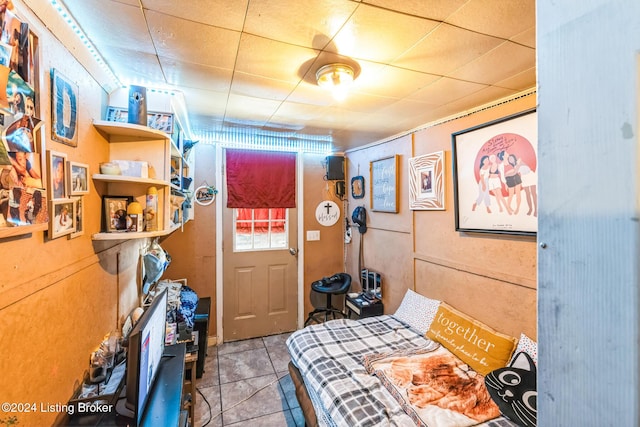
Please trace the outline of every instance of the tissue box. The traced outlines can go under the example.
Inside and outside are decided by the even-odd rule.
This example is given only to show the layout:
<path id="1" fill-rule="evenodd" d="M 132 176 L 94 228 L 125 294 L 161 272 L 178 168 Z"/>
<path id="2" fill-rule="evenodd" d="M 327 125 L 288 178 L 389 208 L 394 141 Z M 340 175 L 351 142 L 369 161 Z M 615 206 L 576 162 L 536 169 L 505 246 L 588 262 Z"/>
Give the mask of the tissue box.
<path id="1" fill-rule="evenodd" d="M 119 160 L 112 160 L 109 162 L 117 164 L 120 167 L 122 175 L 127 176 L 143 178 L 149 178 L 149 171 L 148 162 L 141 161 Z"/>

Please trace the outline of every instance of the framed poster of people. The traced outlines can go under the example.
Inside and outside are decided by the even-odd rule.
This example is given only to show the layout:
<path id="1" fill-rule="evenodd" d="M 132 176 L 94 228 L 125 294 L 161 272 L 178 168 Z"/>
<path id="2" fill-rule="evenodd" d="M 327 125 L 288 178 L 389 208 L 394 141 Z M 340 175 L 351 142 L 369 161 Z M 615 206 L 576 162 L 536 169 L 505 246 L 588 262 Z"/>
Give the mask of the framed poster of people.
<path id="1" fill-rule="evenodd" d="M 51 129 L 51 136 L 53 140 L 70 146 L 77 147 L 78 137 L 77 133 L 78 111 L 78 86 L 57 70 L 51 68 L 51 86 L 52 90 L 51 103 L 52 124 Z"/>
<path id="2" fill-rule="evenodd" d="M 535 235 L 537 231 L 537 176 L 538 164 L 537 141 L 537 112 L 532 109 L 452 134 L 455 212 L 455 231 L 507 234 Z"/>

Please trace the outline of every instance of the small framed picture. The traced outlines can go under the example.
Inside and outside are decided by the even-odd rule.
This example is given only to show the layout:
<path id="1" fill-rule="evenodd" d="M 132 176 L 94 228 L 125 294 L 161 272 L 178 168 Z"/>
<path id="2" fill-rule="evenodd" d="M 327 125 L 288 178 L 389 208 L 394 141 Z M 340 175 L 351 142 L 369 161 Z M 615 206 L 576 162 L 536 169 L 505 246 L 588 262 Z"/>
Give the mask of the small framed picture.
<path id="1" fill-rule="evenodd" d="M 70 146 L 77 147 L 78 95 L 78 85 L 71 81 L 55 69 L 51 69 L 51 86 L 52 90 L 51 103 L 52 125 L 51 136 L 53 140 Z"/>
<path id="2" fill-rule="evenodd" d="M 352 196 L 355 200 L 356 199 L 364 198 L 365 195 L 364 178 L 363 176 L 356 176 L 351 179 L 351 190 Z"/>
<path id="3" fill-rule="evenodd" d="M 50 239 L 55 239 L 75 232 L 76 228 L 76 200 L 72 199 L 62 199 L 51 201 L 49 232 Z"/>
<path id="4" fill-rule="evenodd" d="M 76 224 L 75 231 L 69 235 L 69 239 L 75 238 L 84 234 L 83 217 L 84 219 L 84 205 L 82 195 L 77 197 L 73 197 L 73 199 L 76 203 L 75 216 L 75 220 Z"/>
<path id="5" fill-rule="evenodd" d="M 89 174 L 88 165 L 80 163 L 69 161 L 67 164 L 68 173 L 69 193 L 71 195 L 80 195 L 89 193 L 89 187 L 88 178 Z"/>
<path id="6" fill-rule="evenodd" d="M 65 153 L 48 150 L 47 153 L 47 160 L 49 171 L 49 191 L 51 201 L 69 198 L 68 197 L 66 179 L 67 175 L 66 171 L 67 165 L 67 157 Z"/>
<path id="7" fill-rule="evenodd" d="M 108 106 L 106 113 L 106 120 L 116 122 L 127 122 L 128 116 L 128 112 L 126 108 L 121 108 L 112 106 Z"/>
<path id="8" fill-rule="evenodd" d="M 444 164 L 445 155 L 444 151 L 414 157 L 409 159 L 409 207 L 413 210 L 445 210 L 445 183 Z"/>
<path id="9" fill-rule="evenodd" d="M 108 232 L 123 232 L 127 231 L 127 205 L 133 201 L 133 196 L 103 196 L 103 231 Z"/>

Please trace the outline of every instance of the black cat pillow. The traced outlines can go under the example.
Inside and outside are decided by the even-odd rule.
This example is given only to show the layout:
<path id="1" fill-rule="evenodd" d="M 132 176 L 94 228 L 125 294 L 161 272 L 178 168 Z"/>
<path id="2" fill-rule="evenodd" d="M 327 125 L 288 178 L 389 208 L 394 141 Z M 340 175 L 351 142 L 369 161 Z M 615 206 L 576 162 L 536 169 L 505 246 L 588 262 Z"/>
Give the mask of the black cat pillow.
<path id="1" fill-rule="evenodd" d="M 530 356 L 524 352 L 519 352 L 509 366 L 494 370 L 485 376 L 485 384 L 492 399 L 496 404 L 503 415 L 519 425 L 525 427 L 535 427 L 537 420 L 537 394 L 536 367 Z"/>

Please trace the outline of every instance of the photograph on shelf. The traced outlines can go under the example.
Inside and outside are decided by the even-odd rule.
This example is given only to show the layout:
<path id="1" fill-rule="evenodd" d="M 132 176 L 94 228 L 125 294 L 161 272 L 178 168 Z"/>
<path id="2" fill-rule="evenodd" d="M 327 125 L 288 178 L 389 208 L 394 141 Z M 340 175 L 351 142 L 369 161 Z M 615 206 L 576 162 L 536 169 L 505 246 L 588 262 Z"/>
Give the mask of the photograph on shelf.
<path id="1" fill-rule="evenodd" d="M 397 189 L 398 181 L 398 173 L 399 155 L 395 155 L 370 162 L 370 194 L 371 210 L 376 211 L 394 213 L 398 213 L 398 193 Z"/>
<path id="2" fill-rule="evenodd" d="M 89 193 L 89 184 L 88 179 L 89 173 L 89 169 L 88 165 L 71 161 L 70 160 L 67 164 L 69 188 L 69 195 L 80 195 Z"/>
<path id="3" fill-rule="evenodd" d="M 173 133 L 174 127 L 174 115 L 171 113 L 153 112 L 148 110 L 147 115 L 147 126 L 151 128 L 165 132 L 170 134 Z M 125 123 L 128 122 L 128 109 L 119 107 L 109 106 L 107 108 L 105 120 L 109 121 Z"/>
<path id="4" fill-rule="evenodd" d="M 103 212 L 102 216 L 103 232 L 127 232 L 127 207 L 133 200 L 133 196 L 103 196 Z"/>
<path id="5" fill-rule="evenodd" d="M 454 175 L 455 231 L 506 234 L 535 235 L 537 231 L 537 171 L 538 167 L 537 142 L 537 119 L 535 110 L 529 110 L 452 134 Z"/>
<path id="6" fill-rule="evenodd" d="M 445 197 L 444 151 L 414 157 L 409 159 L 409 207 L 413 210 L 445 210 Z"/>
<path id="7" fill-rule="evenodd" d="M 60 200 L 53 200 L 51 203 L 51 220 L 49 226 L 49 235 L 50 239 L 55 239 L 75 232 L 76 222 L 76 215 L 75 211 L 76 207 L 76 201 L 73 199 L 62 199 Z"/>
<path id="8" fill-rule="evenodd" d="M 69 239 L 75 238 L 80 236 L 84 234 L 84 226 L 83 222 L 84 214 L 84 205 L 82 196 L 80 196 L 71 198 L 76 202 L 76 215 L 75 213 L 76 224 L 75 231 L 69 234 Z"/>
<path id="9" fill-rule="evenodd" d="M 65 153 L 47 150 L 47 159 L 49 171 L 49 188 L 50 200 L 67 199 L 68 195 L 66 182 L 67 172 L 66 174 L 67 162 L 67 157 Z"/>
<path id="10" fill-rule="evenodd" d="M 78 113 L 78 85 L 70 80 L 65 76 L 55 69 L 51 69 L 51 86 L 52 90 L 51 99 L 51 111 L 52 117 L 51 136 L 53 140 L 73 147 L 77 147 L 78 139 L 77 131 Z"/>

